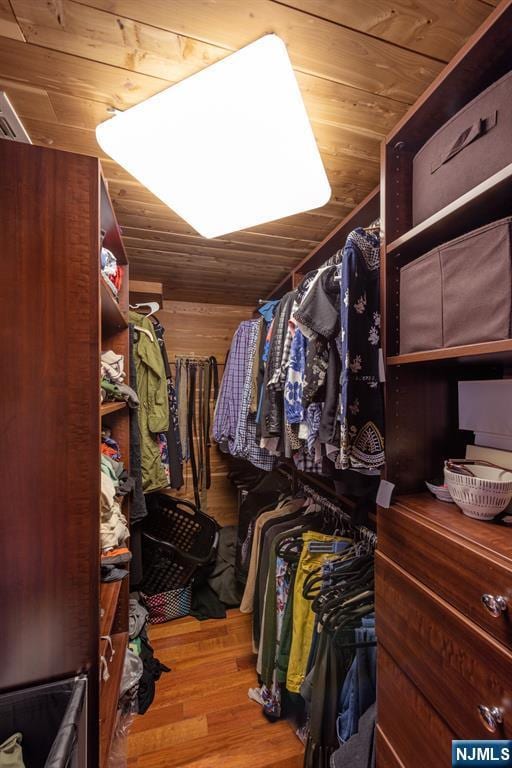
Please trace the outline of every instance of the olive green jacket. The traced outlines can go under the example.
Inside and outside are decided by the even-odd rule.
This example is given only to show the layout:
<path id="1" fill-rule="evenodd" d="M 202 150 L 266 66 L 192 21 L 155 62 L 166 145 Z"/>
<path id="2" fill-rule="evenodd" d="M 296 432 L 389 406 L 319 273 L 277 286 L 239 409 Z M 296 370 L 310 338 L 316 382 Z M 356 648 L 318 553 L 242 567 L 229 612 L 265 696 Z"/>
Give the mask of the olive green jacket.
<path id="1" fill-rule="evenodd" d="M 144 493 L 157 490 L 168 485 L 168 480 L 161 459 L 160 448 L 157 439 L 158 433 L 166 433 L 169 426 L 169 403 L 166 374 L 159 344 L 151 320 L 138 313 L 130 311 L 128 320 L 135 325 L 147 330 L 151 337 L 141 331 L 137 335 L 138 339 L 133 348 L 137 382 L 137 392 L 140 402 L 138 414 L 141 442 L 142 479 Z"/>

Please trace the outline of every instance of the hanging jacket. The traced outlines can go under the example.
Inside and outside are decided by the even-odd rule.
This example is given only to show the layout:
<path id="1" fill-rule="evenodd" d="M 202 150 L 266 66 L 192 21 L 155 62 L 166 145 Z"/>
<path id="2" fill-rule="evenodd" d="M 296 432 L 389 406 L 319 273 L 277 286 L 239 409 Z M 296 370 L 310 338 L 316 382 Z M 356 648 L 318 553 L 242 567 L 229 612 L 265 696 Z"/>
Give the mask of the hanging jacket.
<path id="1" fill-rule="evenodd" d="M 288 324 L 296 292 L 292 291 L 285 295 L 278 306 L 274 319 L 273 327 L 263 385 L 265 390 L 261 409 L 261 435 L 266 438 L 274 436 L 280 436 L 282 432 L 283 416 L 283 401 L 281 392 L 284 386 L 284 381 L 280 381 L 281 376 L 284 369 L 283 362 L 284 350 L 288 328 Z M 274 384 L 270 383 L 274 380 Z"/>
<path id="2" fill-rule="evenodd" d="M 159 432 L 167 432 L 169 425 L 169 406 L 166 374 L 160 349 L 151 320 L 135 312 L 130 312 L 129 317 L 131 323 L 148 331 L 150 336 L 142 332 L 138 332 L 138 338 L 133 348 L 137 382 L 137 390 L 140 402 L 138 411 L 141 445 L 142 479 L 145 493 L 168 486 L 167 477 L 161 459 L 160 448 L 156 438 Z"/>

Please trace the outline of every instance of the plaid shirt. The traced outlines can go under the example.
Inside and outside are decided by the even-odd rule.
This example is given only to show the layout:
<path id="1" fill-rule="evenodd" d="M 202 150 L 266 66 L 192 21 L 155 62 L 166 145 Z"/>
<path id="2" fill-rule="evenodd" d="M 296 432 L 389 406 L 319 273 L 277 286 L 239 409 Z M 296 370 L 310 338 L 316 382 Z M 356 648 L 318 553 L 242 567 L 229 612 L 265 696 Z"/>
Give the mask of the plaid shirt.
<path id="1" fill-rule="evenodd" d="M 252 325 L 247 340 L 247 348 L 248 362 L 243 390 L 242 399 L 236 432 L 235 444 L 233 454 L 246 459 L 261 469 L 271 471 L 274 467 L 276 460 L 267 450 L 259 447 L 256 438 L 256 414 L 249 413 L 251 397 L 253 364 L 256 364 L 257 344 L 260 326 L 263 321 L 261 319 L 249 321 Z"/>
<path id="2" fill-rule="evenodd" d="M 234 452 L 238 421 L 241 408 L 247 371 L 250 359 L 249 354 L 249 341 L 254 321 L 243 321 L 234 334 L 220 389 L 215 411 L 213 430 L 214 439 L 218 442 L 223 450 L 230 453 Z"/>
<path id="3" fill-rule="evenodd" d="M 257 467 L 269 471 L 273 469 L 276 461 L 266 450 L 259 447 L 256 441 L 256 427 L 255 414 L 249 414 L 252 386 L 252 370 L 255 359 L 259 325 L 263 320 L 249 320 L 241 323 L 234 335 L 220 390 L 214 419 L 213 436 L 223 450 L 229 451 L 232 455 L 247 459 Z"/>

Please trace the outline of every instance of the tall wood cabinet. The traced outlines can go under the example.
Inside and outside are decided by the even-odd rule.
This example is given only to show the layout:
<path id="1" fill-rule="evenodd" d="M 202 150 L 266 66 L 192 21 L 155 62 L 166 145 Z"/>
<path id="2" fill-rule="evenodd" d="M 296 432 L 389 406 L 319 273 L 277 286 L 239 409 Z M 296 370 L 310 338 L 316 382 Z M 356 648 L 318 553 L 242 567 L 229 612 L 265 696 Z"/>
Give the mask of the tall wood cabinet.
<path id="1" fill-rule="evenodd" d="M 99 457 L 101 418 L 110 420 L 125 457 L 130 453 L 127 408 L 100 405 L 100 352 L 106 347 L 128 355 L 127 305 L 128 281 L 126 258 L 98 159 L 14 142 L 0 141 L 0 284 L 2 288 L 0 334 L 0 364 L 2 373 L 0 420 L 2 427 L 0 501 L 0 602 L 2 607 L 3 661 L 0 670 L 0 688 L 2 692 L 83 673 L 88 675 L 88 765 L 105 765 L 114 720 L 128 624 L 128 583 L 100 587 L 99 494 L 100 490 Z M 103 233 L 105 243 L 125 266 L 126 272 L 119 305 L 101 282 L 99 254 Z M 99 638 L 112 633 L 117 649 L 108 687 L 99 683 L 99 653 L 109 656 Z M 99 759 L 100 717 L 102 754 Z"/>
<path id="2" fill-rule="evenodd" d="M 384 233 L 382 248 L 382 299 L 386 361 L 386 477 L 396 486 L 391 509 L 378 509 L 377 598 L 377 622 L 379 642 L 378 681 L 378 768 L 429 768 L 451 764 L 451 739 L 512 738 L 512 623 L 512 533 L 509 527 L 467 519 L 456 507 L 433 499 L 426 491 L 423 481 L 442 476 L 444 458 L 462 456 L 470 436 L 458 430 L 458 382 L 467 379 L 503 378 L 512 363 L 512 339 L 400 355 L 400 268 L 438 245 L 512 212 L 512 143 L 510 165 L 417 226 L 412 227 L 412 157 L 446 120 L 511 68 L 510 33 L 512 26 L 512 2 L 504 1 L 500 5 L 402 120 L 382 146 L 381 211 Z M 485 594 L 506 596 L 510 608 L 492 617 L 481 598 Z"/>

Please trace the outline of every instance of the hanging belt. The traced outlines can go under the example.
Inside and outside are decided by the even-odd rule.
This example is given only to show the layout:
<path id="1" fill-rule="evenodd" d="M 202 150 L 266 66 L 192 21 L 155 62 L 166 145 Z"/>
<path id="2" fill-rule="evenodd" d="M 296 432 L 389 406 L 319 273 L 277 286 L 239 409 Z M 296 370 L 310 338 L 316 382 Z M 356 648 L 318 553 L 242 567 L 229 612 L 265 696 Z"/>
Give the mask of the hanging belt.
<path id="1" fill-rule="evenodd" d="M 218 397 L 219 383 L 217 362 L 215 357 L 211 356 L 208 361 L 208 364 L 205 370 L 206 381 L 205 382 L 204 416 L 205 428 L 205 444 L 206 466 L 206 487 L 208 490 L 211 486 L 211 464 L 210 459 L 211 437 L 210 431 L 211 431 L 212 410 L 215 406 Z M 212 382 L 213 384 L 213 402 L 212 404 L 211 396 Z"/>
<path id="2" fill-rule="evenodd" d="M 195 453 L 194 440 L 194 434 L 196 430 L 195 403 L 196 377 L 196 370 L 195 365 L 190 366 L 190 363 L 188 367 L 189 375 L 188 410 L 188 435 L 189 451 L 193 482 L 195 503 L 197 508 L 201 509 L 198 478 L 198 472 Z"/>
<path id="3" fill-rule="evenodd" d="M 201 362 L 198 367 L 199 376 L 198 397 L 198 427 L 197 431 L 198 457 L 198 489 L 201 502 L 201 508 L 206 511 L 207 502 L 206 493 L 206 481 L 205 477 L 206 473 L 205 464 L 205 430 L 204 407 L 204 402 L 205 394 L 204 390 L 205 384 L 205 366 Z"/>
<path id="4" fill-rule="evenodd" d="M 197 508 L 206 511 L 207 503 L 206 490 L 211 487 L 211 468 L 210 455 L 211 441 L 210 434 L 212 418 L 212 410 L 218 397 L 219 385 L 218 368 L 216 358 L 212 356 L 206 361 L 197 363 L 188 360 L 184 368 L 188 375 L 188 391 L 187 438 L 194 491 L 194 497 Z M 180 376 L 184 375 L 181 369 Z M 213 402 L 212 399 L 212 386 L 213 388 Z"/>

